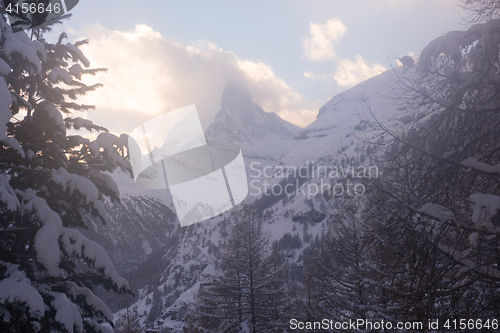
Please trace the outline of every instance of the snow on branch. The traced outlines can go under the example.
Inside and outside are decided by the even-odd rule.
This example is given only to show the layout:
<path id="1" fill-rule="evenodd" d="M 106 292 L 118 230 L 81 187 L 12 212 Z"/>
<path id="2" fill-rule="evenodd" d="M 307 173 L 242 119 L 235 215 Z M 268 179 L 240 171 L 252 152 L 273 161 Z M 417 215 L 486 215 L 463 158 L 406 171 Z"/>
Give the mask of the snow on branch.
<path id="1" fill-rule="evenodd" d="M 42 121 L 46 118 L 48 118 L 54 122 L 54 125 L 56 125 L 61 133 L 65 135 L 66 133 L 66 126 L 60 111 L 52 104 L 48 102 L 41 102 L 35 109 L 33 113 L 33 121 Z"/>
<path id="2" fill-rule="evenodd" d="M 31 281 L 26 276 L 25 272 L 18 270 L 18 265 L 15 265 L 1 261 L 0 264 L 8 269 L 6 273 L 8 277 L 0 281 L 0 304 L 19 302 L 27 304 L 31 314 L 37 317 L 42 317 L 44 313 L 44 303 L 42 297 L 38 291 L 31 285 Z"/>
<path id="3" fill-rule="evenodd" d="M 112 323 L 113 319 L 113 315 L 108 307 L 101 299 L 94 295 L 90 289 L 84 287 L 80 287 L 71 281 L 66 282 L 66 286 L 68 290 L 68 294 L 71 298 L 76 299 L 81 296 L 83 296 L 87 305 L 93 309 L 93 311 L 98 312 L 107 320 Z"/>
<path id="4" fill-rule="evenodd" d="M 97 130 L 95 131 L 103 131 L 107 132 L 109 131 L 105 128 L 101 126 L 95 125 L 91 120 L 85 119 L 79 117 L 71 118 L 70 119 L 69 117 L 64 120 L 67 128 L 71 128 L 72 126 L 75 130 L 79 130 L 83 127 L 89 131 Z M 79 107 L 81 106 L 76 104 L 72 107 Z M 93 106 L 87 106 L 91 108 Z"/>
<path id="5" fill-rule="evenodd" d="M 57 170 L 52 168 L 51 175 L 51 180 L 55 183 L 61 186 L 63 191 L 69 190 L 71 196 L 75 191 L 84 196 L 86 204 L 89 204 L 102 219 L 105 223 L 109 223 L 109 217 L 104 207 L 102 200 L 99 199 L 100 195 L 100 192 L 98 188 L 91 179 L 76 174 L 70 173 L 62 167 Z M 112 196 L 119 197 L 119 189 L 110 176 L 108 176 L 99 172 L 93 172 L 91 176 L 102 188 L 104 194 Z"/>
<path id="6" fill-rule="evenodd" d="M 12 95 L 12 103 L 16 104 L 18 107 L 22 107 L 27 109 L 28 110 L 33 110 L 33 108 L 32 104 L 27 101 L 16 92 L 14 91 L 10 91 L 10 92 Z"/>
<path id="7" fill-rule="evenodd" d="M 114 152 L 114 146 L 127 146 L 127 138 L 122 136 L 118 137 L 110 133 L 100 133 L 96 139 L 89 146 L 89 148 L 94 155 L 94 157 L 98 156 L 101 148 L 102 148 L 107 152 Z"/>
<path id="8" fill-rule="evenodd" d="M 99 268 L 104 270 L 104 275 L 110 279 L 118 289 L 129 289 L 129 284 L 125 279 L 119 276 L 116 270 L 104 249 L 98 244 L 92 241 L 86 237 L 77 230 L 73 229 L 64 228 L 62 232 L 62 236 L 61 240 L 67 253 L 79 256 L 79 257 L 86 258 L 93 262 L 94 267 Z"/>
<path id="9" fill-rule="evenodd" d="M 477 263 L 466 256 L 467 250 L 464 254 L 458 251 L 440 243 L 436 244 L 440 250 L 451 258 L 460 265 L 463 267 L 459 272 L 459 274 L 471 270 L 475 271 L 491 278 L 498 279 L 500 278 L 500 270 L 491 267 L 479 265 Z"/>
<path id="10" fill-rule="evenodd" d="M 21 57 L 25 59 L 35 68 L 37 74 L 41 74 L 42 68 L 40 59 L 38 55 L 38 50 L 40 50 L 40 45 L 34 44 L 32 40 L 28 37 L 24 31 L 13 33 L 10 28 L 9 28 L 2 32 L 6 42 L 3 43 L 3 52 L 11 62 L 15 57 Z M 33 74 L 33 70 L 29 69 L 29 73 Z"/>
<path id="11" fill-rule="evenodd" d="M 89 144 L 89 149 L 95 159 L 99 156 L 101 152 L 101 147 L 103 150 L 103 155 L 109 159 L 109 161 L 113 167 L 121 167 L 122 170 L 131 170 L 131 166 L 129 161 L 115 151 L 115 147 L 128 147 L 128 135 L 123 134 L 118 137 L 110 133 L 100 133 L 96 139 Z"/>
<path id="12" fill-rule="evenodd" d="M 59 276 L 59 271 L 58 267 L 60 260 L 61 252 L 60 252 L 58 240 L 62 230 L 62 221 L 59 215 L 50 208 L 44 199 L 37 196 L 30 191 L 24 192 L 16 189 L 16 193 L 22 197 L 21 204 L 21 214 L 26 214 L 34 212 L 43 226 L 36 232 L 34 247 L 36 251 L 38 259 L 46 269 L 51 276 Z"/>
<path id="13" fill-rule="evenodd" d="M 115 331 L 106 326 L 100 324 L 94 320 L 89 319 L 85 319 L 86 324 L 90 326 L 94 331 L 104 333 L 114 333 Z"/>
<path id="14" fill-rule="evenodd" d="M 4 76 L 10 74 L 11 70 L 11 68 L 4 60 L 0 58 L 0 75 Z"/>
<path id="15" fill-rule="evenodd" d="M 474 205 L 474 211 L 472 216 L 472 220 L 475 224 L 476 228 L 493 233 L 500 233 L 500 228 L 498 228 L 491 222 L 491 218 L 495 215 L 500 208 L 500 197 L 493 195 L 478 194 L 474 194 L 470 196 L 470 200 Z M 477 246 L 477 242 L 479 238 L 479 232 L 473 232 L 469 237 L 469 241 L 472 246 Z"/>
<path id="16" fill-rule="evenodd" d="M 100 186 L 102 193 L 111 197 L 112 199 L 119 198 L 119 191 L 118 187 L 114 181 L 110 176 L 97 171 L 93 172 L 91 175 L 92 180 L 88 178 L 76 174 L 70 173 L 62 167 L 58 169 L 52 169 L 51 174 L 51 180 L 55 183 L 61 186 L 63 191 L 69 190 L 71 196 L 76 191 L 84 197 L 86 203 L 91 205 L 92 207 L 105 222 L 109 222 L 109 217 L 100 198 L 100 191 L 96 184 Z M 83 143 L 89 142 L 84 138 L 78 137 L 74 137 L 74 139 L 81 138 Z"/>
<path id="17" fill-rule="evenodd" d="M 12 113 L 10 109 L 10 106 L 12 102 L 12 97 L 10 91 L 4 78 L 0 76 L 0 141 L 10 146 L 14 149 L 24 158 L 25 154 L 18 141 L 12 137 L 7 136 L 7 125 L 10 121 L 12 117 Z"/>
<path id="18" fill-rule="evenodd" d="M 60 105 L 61 111 L 63 111 L 65 113 L 72 113 L 68 110 L 71 109 L 78 111 L 86 111 L 90 110 L 95 109 L 95 106 L 93 105 L 79 104 L 72 102 L 62 102 Z"/>
<path id="19" fill-rule="evenodd" d="M 451 31 L 445 35 L 437 38 L 430 42 L 421 52 L 419 60 L 419 71 L 427 71 L 431 65 L 432 59 L 442 54 L 446 54 L 453 60 L 455 64 L 459 63 L 462 56 L 461 48 L 473 42 L 476 36 L 470 34 L 466 31 Z"/>
<path id="20" fill-rule="evenodd" d="M 71 75 L 67 70 L 62 68 L 58 66 L 55 66 L 50 72 L 48 75 L 48 79 L 53 83 L 57 83 L 61 81 L 69 85 L 71 85 L 73 81 L 73 79 Z"/>
<path id="21" fill-rule="evenodd" d="M 75 77 L 76 78 L 80 80 L 82 76 L 82 74 L 86 74 L 95 75 L 100 72 L 105 72 L 108 70 L 104 68 L 87 69 L 83 69 L 78 63 L 76 63 L 68 69 L 69 73 Z"/>
<path id="22" fill-rule="evenodd" d="M 76 191 L 83 195 L 87 204 L 90 204 L 94 202 L 99 199 L 99 190 L 91 180 L 85 177 L 76 174 L 70 173 L 62 167 L 57 170 L 52 169 L 51 176 L 52 181 L 61 186 L 64 192 L 69 189 L 71 195 Z"/>
<path id="23" fill-rule="evenodd" d="M 70 43 L 68 43 L 64 46 L 66 46 L 68 53 L 70 53 L 72 57 L 74 62 L 80 61 L 85 67 L 89 67 L 90 63 L 88 59 L 84 56 L 83 52 L 76 46 Z"/>
<path id="24" fill-rule="evenodd" d="M 99 185 L 108 190 L 115 196 L 119 198 L 120 194 L 118 186 L 111 176 L 98 171 L 94 171 L 93 173 L 92 171 L 91 177 L 94 183 Z"/>
<path id="25" fill-rule="evenodd" d="M 468 158 L 461 162 L 461 164 L 465 166 L 482 172 L 494 174 L 500 174 L 500 164 L 492 165 L 486 164 L 488 163 L 479 162 L 477 158 L 472 157 L 468 157 Z"/>
<path id="26" fill-rule="evenodd" d="M 423 72 L 427 72 L 431 66 L 432 60 L 443 54 L 449 57 L 453 62 L 455 67 L 460 64 L 464 49 L 475 42 L 477 47 L 471 50 L 469 54 L 473 62 L 478 61 L 487 61 L 489 64 L 491 59 L 486 60 L 481 57 L 487 54 L 483 51 L 491 47 L 498 47 L 499 36 L 497 32 L 500 28 L 500 19 L 491 19 L 485 23 L 475 24 L 465 31 L 452 31 L 431 41 L 421 52 L 419 60 L 419 71 Z M 496 53 L 493 53 L 489 56 L 494 57 Z"/>
<path id="27" fill-rule="evenodd" d="M 474 269 L 477 267 L 477 264 L 473 261 L 465 256 L 464 254 L 441 243 L 438 243 L 437 245 L 439 249 L 449 256 L 458 263 L 465 268 L 463 271 Z"/>
<path id="28" fill-rule="evenodd" d="M 77 255 L 88 259 L 93 262 L 95 268 L 104 269 L 104 275 L 112 280 L 118 289 L 128 289 L 128 282 L 119 276 L 116 270 L 104 249 L 99 245 L 82 235 L 78 230 L 65 228 L 63 227 L 61 218 L 57 213 L 50 209 L 45 200 L 30 192 L 23 192 L 18 190 L 15 192 L 23 197 L 21 207 L 22 215 L 33 211 L 43 225 L 38 231 L 35 236 L 35 248 L 38 260 L 44 265 L 50 275 L 55 276 L 59 276 L 59 271 L 58 267 L 60 260 L 61 252 L 59 246 L 59 238 L 61 235 L 61 240 L 67 253 Z"/>
<path id="29" fill-rule="evenodd" d="M 83 137 L 79 135 L 74 135 L 70 136 L 67 136 L 68 141 L 75 145 L 75 146 L 80 145 L 86 145 L 90 144 L 90 140 L 87 138 Z"/>
<path id="30" fill-rule="evenodd" d="M 102 200 L 97 200 L 92 203 L 92 206 L 95 211 L 98 215 L 100 217 L 101 217 L 104 222 L 104 223 L 108 224 L 110 221 L 109 216 L 106 211 L 103 203 Z"/>
<path id="31" fill-rule="evenodd" d="M 23 149 L 19 143 L 15 138 L 8 136 L 4 136 L 0 141 L 8 145 L 16 151 L 21 157 L 25 158 L 25 153 Z"/>
<path id="32" fill-rule="evenodd" d="M 54 300 L 53 299 L 52 304 L 56 310 L 55 320 L 62 324 L 66 330 L 72 333 L 74 332 L 74 327 L 77 327 L 77 332 L 82 333 L 83 331 L 83 323 L 82 318 L 78 309 L 67 297 L 66 294 L 58 293 Z"/>
<path id="33" fill-rule="evenodd" d="M 7 86 L 5 79 L 2 77 L 0 77 L 0 139 L 6 136 L 7 127 L 6 124 L 11 120 L 12 114 L 9 108 L 12 100 L 11 96 L 10 91 Z"/>
<path id="34" fill-rule="evenodd" d="M 445 207 L 437 204 L 429 202 L 425 204 L 418 210 L 417 211 L 426 215 L 434 218 L 443 222 L 449 221 L 454 219 L 454 214 L 452 211 Z"/>
<path id="35" fill-rule="evenodd" d="M 7 207 L 7 210 L 11 211 L 15 211 L 19 208 L 20 204 L 18 199 L 13 189 L 12 189 L 6 176 L 2 174 L 0 174 L 0 201 L 4 203 Z"/>
<path id="36" fill-rule="evenodd" d="M 500 197 L 495 195 L 481 194 L 474 194 L 470 196 L 470 200 L 474 205 L 474 211 L 472 216 L 472 220 L 478 228 L 484 228 L 491 229 L 492 231 L 496 229 L 495 224 L 491 223 L 491 219 L 497 212 L 500 208 Z"/>

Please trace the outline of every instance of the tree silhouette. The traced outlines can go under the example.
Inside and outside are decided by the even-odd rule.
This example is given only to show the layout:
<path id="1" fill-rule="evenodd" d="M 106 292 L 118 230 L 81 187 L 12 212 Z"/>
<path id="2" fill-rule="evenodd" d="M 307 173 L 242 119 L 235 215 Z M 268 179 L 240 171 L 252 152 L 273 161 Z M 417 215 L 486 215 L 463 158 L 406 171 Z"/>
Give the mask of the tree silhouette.
<path id="1" fill-rule="evenodd" d="M 251 332 L 264 332 L 283 331 L 280 315 L 283 305 L 283 282 L 279 283 L 281 267 L 276 258 L 270 251 L 269 244 L 269 239 L 265 232 L 253 206 L 244 206 L 233 214 L 231 221 L 232 225 L 223 251 L 220 258 L 221 275 L 204 284 L 200 289 L 198 296 L 199 303 L 195 312 L 194 325 L 190 328 L 194 331 L 205 329 L 211 329 L 220 332 L 234 332 L 247 329 Z"/>

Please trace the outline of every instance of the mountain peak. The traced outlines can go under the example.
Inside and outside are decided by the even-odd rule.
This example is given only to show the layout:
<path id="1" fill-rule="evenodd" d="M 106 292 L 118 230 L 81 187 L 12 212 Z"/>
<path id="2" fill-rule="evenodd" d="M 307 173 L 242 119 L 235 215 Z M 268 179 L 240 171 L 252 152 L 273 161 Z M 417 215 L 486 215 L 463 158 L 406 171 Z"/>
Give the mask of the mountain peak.
<path id="1" fill-rule="evenodd" d="M 274 114 L 269 112 L 265 112 L 259 105 L 252 101 L 251 95 L 248 91 L 233 83 L 228 83 L 223 92 L 221 99 L 220 108 L 206 132 L 208 138 L 210 137 L 238 143 L 251 143 L 267 138 L 272 138 L 276 137 L 284 139 L 291 139 L 299 129 L 288 126 L 285 126 L 286 121 Z"/>
<path id="2" fill-rule="evenodd" d="M 233 82 L 228 82 L 220 95 L 218 102 L 212 101 L 212 106 L 208 107 L 200 107 L 200 117 L 202 121 L 206 136 L 209 141 L 223 141 L 237 143 L 242 147 L 244 155 L 251 156 L 258 154 L 261 156 L 265 155 L 273 160 L 277 160 L 287 146 L 291 141 L 300 128 L 282 119 L 277 115 L 270 112 L 266 112 L 257 104 L 253 101 L 250 93 L 243 87 Z M 204 111 L 209 110 L 209 113 Z"/>
<path id="3" fill-rule="evenodd" d="M 299 166 L 309 160 L 315 160 L 322 157 L 337 154 L 341 147 L 349 147 L 348 154 L 351 150 L 360 149 L 357 145 L 362 146 L 362 138 L 367 134 L 363 132 L 366 125 L 365 119 L 373 119 L 374 115 L 378 120 L 387 118 L 392 121 L 391 114 L 397 114 L 397 105 L 393 102 L 397 99 L 393 91 L 398 71 L 403 69 L 393 69 L 380 74 L 362 82 L 347 90 L 336 95 L 321 107 L 316 120 L 299 132 L 284 153 L 281 162 L 288 165 L 295 165 Z M 368 105 L 371 112 L 367 111 Z"/>
<path id="4" fill-rule="evenodd" d="M 226 85 L 223 92 L 222 99 L 223 101 L 226 97 L 227 98 L 235 97 L 249 103 L 251 102 L 251 96 L 249 92 L 242 86 L 232 81 L 229 81 Z"/>

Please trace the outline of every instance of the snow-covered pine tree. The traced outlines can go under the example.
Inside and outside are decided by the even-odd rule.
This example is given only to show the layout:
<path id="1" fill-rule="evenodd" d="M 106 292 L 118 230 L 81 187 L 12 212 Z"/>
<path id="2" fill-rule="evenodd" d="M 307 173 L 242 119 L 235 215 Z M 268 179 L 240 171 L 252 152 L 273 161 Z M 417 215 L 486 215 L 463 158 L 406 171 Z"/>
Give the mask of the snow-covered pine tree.
<path id="1" fill-rule="evenodd" d="M 400 285 L 401 315 L 433 318 L 466 317 L 484 318 L 500 314 L 500 231 L 500 191 L 497 185 L 500 180 L 500 53 L 500 24 L 497 1 L 471 1 L 470 4 L 491 6 L 476 14 L 483 19 L 483 13 L 488 12 L 488 21 L 476 23 L 463 31 L 452 31 L 430 42 L 422 51 L 417 65 L 400 76 L 400 108 L 404 114 L 406 124 L 400 130 L 399 134 L 380 123 L 381 130 L 395 139 L 385 154 L 386 168 L 380 181 L 373 183 L 374 190 L 365 216 L 373 222 L 380 252 L 387 259 L 398 258 L 399 264 L 393 261 L 387 271 Z"/>
<path id="2" fill-rule="evenodd" d="M 253 206 L 248 205 L 235 211 L 231 220 L 232 225 L 223 251 L 220 256 L 220 264 L 221 276 L 215 278 L 201 287 L 197 297 L 198 303 L 196 308 L 189 318 L 193 321 L 190 326 L 191 332 L 202 332 L 206 330 L 220 332 L 282 332 L 284 328 L 283 320 L 278 313 L 283 310 L 284 299 L 283 294 L 285 282 L 276 280 L 280 278 L 280 264 L 270 251 L 269 238 L 266 234 Z"/>
<path id="3" fill-rule="evenodd" d="M 113 317 L 107 306 L 91 292 L 97 284 L 121 293 L 129 290 L 127 281 L 120 277 L 103 248 L 80 233 L 75 227 L 86 227 L 84 216 L 87 211 L 105 221 L 107 217 L 103 201 L 105 195 L 114 200 L 119 199 L 118 188 L 109 175 L 101 172 L 116 168 L 129 169 L 129 164 L 123 156 L 126 137 L 116 137 L 88 120 L 73 116 L 74 112 L 88 109 L 93 107 L 74 103 L 77 97 L 95 89 L 100 85 L 88 86 L 81 81 L 83 75 L 95 73 L 101 69 L 86 69 L 90 63 L 78 47 L 87 41 L 72 43 L 64 42 L 66 37 L 63 33 L 54 45 L 41 37 L 50 27 L 50 23 L 33 31 L 13 33 L 5 19 L 5 9 L 1 2 L 0 26 L 0 332 L 103 332 L 107 330 L 105 323 L 112 323 Z M 76 135 L 68 136 L 65 131 L 70 128 L 102 131 L 94 141 Z"/>

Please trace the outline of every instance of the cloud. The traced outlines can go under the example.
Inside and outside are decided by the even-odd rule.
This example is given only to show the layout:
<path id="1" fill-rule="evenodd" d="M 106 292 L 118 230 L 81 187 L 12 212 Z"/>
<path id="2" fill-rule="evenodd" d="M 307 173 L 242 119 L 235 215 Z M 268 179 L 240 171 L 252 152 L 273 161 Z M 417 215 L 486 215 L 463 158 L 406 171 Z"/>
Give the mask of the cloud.
<path id="1" fill-rule="evenodd" d="M 313 81 L 319 80 L 328 82 L 331 84 L 335 83 L 339 86 L 352 86 L 373 76 L 377 75 L 386 70 L 383 66 L 378 63 L 372 65 L 368 65 L 361 55 L 357 54 L 354 61 L 349 59 L 344 59 L 337 56 L 334 46 L 340 39 L 347 29 L 339 19 L 334 18 L 329 20 L 324 24 L 319 24 L 310 22 L 310 37 L 303 39 L 304 58 L 316 61 L 322 61 L 331 60 L 335 62 L 337 66 L 335 72 L 330 74 L 316 74 L 306 71 L 302 74 L 307 78 Z"/>
<path id="2" fill-rule="evenodd" d="M 325 81 L 331 83 L 329 84 L 333 84 L 335 82 L 334 78 L 334 74 L 315 74 L 308 71 L 304 71 L 303 73 L 304 77 L 305 77 L 309 79 L 314 82 L 319 81 Z"/>
<path id="3" fill-rule="evenodd" d="M 382 65 L 376 63 L 371 66 L 368 65 L 362 57 L 359 54 L 355 56 L 355 61 L 348 59 L 342 59 L 340 60 L 335 73 L 333 77 L 339 86 L 351 86 L 381 73 L 386 70 Z"/>
<path id="4" fill-rule="evenodd" d="M 199 105 L 200 101 L 208 101 L 221 92 L 227 82 L 231 81 L 247 89 L 255 102 L 262 106 L 265 111 L 273 112 L 300 126 L 305 126 L 314 120 L 318 110 L 320 106 L 317 102 L 308 101 L 300 94 L 287 85 L 283 78 L 277 76 L 272 67 L 260 61 L 253 61 L 241 59 L 233 52 L 223 50 L 210 41 L 197 41 L 187 45 L 167 39 L 147 25 L 137 25 L 134 31 L 110 31 L 99 25 L 95 25 L 86 29 L 85 36 L 90 39 L 90 44 L 81 48 L 91 62 L 92 67 L 108 67 L 108 72 L 96 76 L 91 82 L 102 82 L 105 86 L 85 96 L 84 102 L 97 105 L 96 110 L 90 111 L 87 116 L 97 123 L 107 127 L 114 132 L 128 132 L 143 122 L 162 113 L 191 104 Z"/>
<path id="5" fill-rule="evenodd" d="M 314 82 L 317 80 L 321 81 L 325 81 L 331 84 L 335 83 L 339 86 L 351 86 L 377 75 L 386 70 L 387 69 L 378 63 L 375 63 L 371 66 L 367 64 L 365 60 L 358 54 L 353 61 L 349 59 L 337 59 L 337 66 L 335 72 L 328 74 L 316 74 L 306 71 L 302 74 L 307 78 Z"/>
<path id="6" fill-rule="evenodd" d="M 334 59 L 337 57 L 334 46 L 339 39 L 340 39 L 347 29 L 339 19 L 334 18 L 329 20 L 323 24 L 319 24 L 310 22 L 310 37 L 304 38 L 303 41 L 303 45 L 304 51 L 303 58 L 315 61 L 324 61 Z"/>

